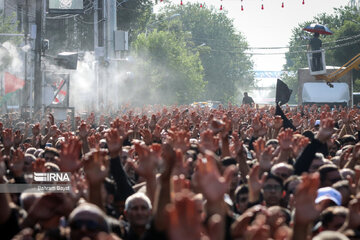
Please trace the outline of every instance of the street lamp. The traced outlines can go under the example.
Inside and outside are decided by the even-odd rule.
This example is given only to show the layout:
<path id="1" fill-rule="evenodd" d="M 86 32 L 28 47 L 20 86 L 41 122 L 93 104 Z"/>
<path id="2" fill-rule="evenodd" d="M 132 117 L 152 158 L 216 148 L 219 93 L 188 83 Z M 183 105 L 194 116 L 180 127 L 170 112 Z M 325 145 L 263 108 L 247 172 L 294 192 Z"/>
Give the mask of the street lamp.
<path id="1" fill-rule="evenodd" d="M 145 36 L 147 36 L 148 28 L 152 26 L 156 25 L 162 22 L 172 20 L 174 18 L 181 16 L 181 14 L 177 13 L 175 14 L 174 14 L 164 19 L 156 21 L 147 25 L 145 28 L 146 28 L 145 32 Z"/>

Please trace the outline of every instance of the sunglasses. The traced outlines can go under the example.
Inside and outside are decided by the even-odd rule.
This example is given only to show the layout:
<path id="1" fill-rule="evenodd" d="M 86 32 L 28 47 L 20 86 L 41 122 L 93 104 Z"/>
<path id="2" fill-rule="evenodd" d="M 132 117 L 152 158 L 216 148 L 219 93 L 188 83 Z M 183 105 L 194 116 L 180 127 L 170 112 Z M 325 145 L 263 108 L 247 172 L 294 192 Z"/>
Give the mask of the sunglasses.
<path id="1" fill-rule="evenodd" d="M 99 231 L 107 231 L 104 226 L 103 226 L 99 224 L 95 221 L 91 220 L 74 220 L 69 224 L 71 229 L 75 230 L 79 230 L 85 226 L 85 228 L 89 231 L 94 231 L 92 232 Z"/>

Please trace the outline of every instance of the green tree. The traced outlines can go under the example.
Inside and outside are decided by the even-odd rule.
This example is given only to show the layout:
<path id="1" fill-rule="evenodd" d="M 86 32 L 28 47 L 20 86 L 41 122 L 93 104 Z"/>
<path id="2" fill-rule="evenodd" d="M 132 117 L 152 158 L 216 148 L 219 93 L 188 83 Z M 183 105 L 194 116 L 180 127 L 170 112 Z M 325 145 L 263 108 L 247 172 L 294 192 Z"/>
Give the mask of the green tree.
<path id="1" fill-rule="evenodd" d="M 152 12 L 153 8 L 153 4 L 151 0 L 130 0 L 126 1 L 122 0 L 118 0 L 117 15 L 117 24 L 118 28 L 122 30 L 129 31 L 129 43 L 136 39 L 136 36 L 145 30 L 145 26 L 149 21 L 153 13 Z"/>
<path id="2" fill-rule="evenodd" d="M 196 4 L 188 3 L 182 6 L 176 5 L 168 5 L 159 18 L 171 17 L 175 14 L 180 14 L 177 21 L 163 21 L 158 28 L 163 30 L 167 29 L 178 34 L 184 33 L 186 42 L 188 46 L 200 52 L 201 62 L 204 68 L 204 78 L 207 82 L 205 98 L 212 100 L 219 100 L 225 103 L 229 101 L 235 102 L 239 92 L 238 89 L 245 89 L 252 85 L 254 78 L 252 71 L 253 64 L 249 57 L 244 52 L 249 46 L 241 33 L 236 32 L 233 21 L 226 16 L 226 12 L 216 10 L 205 5 L 201 8 Z"/>
<path id="3" fill-rule="evenodd" d="M 132 45 L 133 53 L 135 54 L 136 62 L 135 70 L 136 76 L 134 80 L 139 88 L 135 89 L 136 92 L 135 97 L 142 96 L 142 100 L 147 103 L 178 104 L 188 104 L 194 101 L 200 100 L 203 96 L 204 88 L 206 83 L 203 79 L 203 69 L 198 52 L 196 53 L 188 49 L 184 40 L 173 33 L 162 31 L 158 31 L 154 30 L 146 35 L 144 33 L 139 35 L 137 39 Z"/>
<path id="4" fill-rule="evenodd" d="M 6 17 L 4 17 L 1 13 L 0 15 L 1 19 L 0 24 L 0 33 L 20 33 L 17 29 L 18 22 L 16 16 L 15 12 L 14 14 L 11 15 Z M 23 39 L 22 37 L 4 36 L 0 36 L 0 42 L 3 43 L 7 41 L 8 41 L 15 44 L 19 44 Z"/>

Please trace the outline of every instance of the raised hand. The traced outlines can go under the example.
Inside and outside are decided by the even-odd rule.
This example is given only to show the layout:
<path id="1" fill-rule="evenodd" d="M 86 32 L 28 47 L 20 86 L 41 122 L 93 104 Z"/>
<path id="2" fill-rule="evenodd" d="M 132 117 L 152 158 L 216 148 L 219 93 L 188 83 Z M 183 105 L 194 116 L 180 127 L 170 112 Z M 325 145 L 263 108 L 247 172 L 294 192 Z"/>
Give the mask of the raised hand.
<path id="1" fill-rule="evenodd" d="M 202 226 L 200 214 L 193 214 L 198 212 L 199 210 L 191 192 L 184 190 L 184 191 L 177 193 L 175 199 L 174 203 L 168 205 L 166 209 L 168 214 L 169 222 L 169 229 L 168 227 L 169 235 L 171 240 L 197 240 L 201 239 L 201 230 Z"/>
<path id="2" fill-rule="evenodd" d="M 3 144 L 5 149 L 8 149 L 12 147 L 14 143 L 14 136 L 11 129 L 5 129 L 2 134 L 3 140 Z"/>
<path id="3" fill-rule="evenodd" d="M 265 122 L 264 121 L 260 121 L 260 127 L 258 131 L 256 132 L 255 133 L 256 136 L 261 136 L 259 137 L 265 136 L 268 130 L 268 128 Z"/>
<path id="4" fill-rule="evenodd" d="M 173 184 L 173 189 L 174 193 L 176 193 L 181 192 L 181 191 L 186 189 L 190 190 L 190 182 L 187 178 L 186 180 L 185 176 L 182 174 L 178 176 L 177 175 L 173 176 L 172 180 Z"/>
<path id="5" fill-rule="evenodd" d="M 236 220 L 231 226 L 231 233 L 232 239 L 248 239 L 244 237 L 249 234 L 247 234 L 247 232 L 249 228 L 251 228 L 252 223 L 251 222 L 257 214 L 269 215 L 267 214 L 269 214 L 265 206 L 257 205 L 248 209 L 239 217 Z"/>
<path id="6" fill-rule="evenodd" d="M 256 215 L 255 219 L 251 225 L 251 226 L 248 227 L 245 233 L 245 239 L 250 240 L 267 240 L 269 239 L 271 235 L 270 233 L 270 229 L 269 225 L 267 225 L 268 216 L 262 213 L 260 213 Z"/>
<path id="7" fill-rule="evenodd" d="M 107 151 L 105 150 L 101 150 L 97 149 L 90 152 L 86 154 L 84 162 L 84 169 L 86 178 L 90 185 L 94 185 L 102 183 L 108 175 L 109 167 L 109 160 L 107 156 Z"/>
<path id="8" fill-rule="evenodd" d="M 114 158 L 119 156 L 119 155 L 122 151 L 123 138 L 120 136 L 119 135 L 117 130 L 112 128 L 106 135 L 106 139 L 108 148 L 110 155 L 111 158 Z"/>
<path id="9" fill-rule="evenodd" d="M 360 116 L 359 116 L 355 118 L 355 126 L 354 124 L 356 131 L 360 131 Z"/>
<path id="10" fill-rule="evenodd" d="M 81 152 L 81 141 L 76 137 L 70 137 L 67 142 L 63 142 L 61 146 L 60 157 L 59 168 L 60 166 L 61 171 L 66 172 L 74 172 L 78 170 L 81 166 L 80 156 Z"/>
<path id="11" fill-rule="evenodd" d="M 292 148 L 293 146 L 293 130 L 288 128 L 280 133 L 278 135 L 279 147 L 280 145 L 281 150 L 288 150 Z"/>
<path id="12" fill-rule="evenodd" d="M 40 124 L 38 123 L 34 125 L 32 129 L 33 138 L 34 137 L 35 137 L 40 134 Z"/>
<path id="13" fill-rule="evenodd" d="M 229 190 L 231 179 L 235 170 L 234 166 L 230 166 L 224 171 L 224 175 L 222 177 L 220 174 L 218 167 L 217 167 L 214 153 L 210 151 L 205 151 L 205 157 L 198 156 L 200 157 L 197 160 L 195 177 L 196 183 L 199 187 L 201 191 L 210 203 L 217 203 L 223 200 L 223 196 Z"/>
<path id="14" fill-rule="evenodd" d="M 214 134 L 215 135 L 220 132 L 224 130 L 225 126 L 225 124 L 222 120 L 214 119 L 212 119 L 210 124 L 210 128 L 213 132 Z"/>
<path id="15" fill-rule="evenodd" d="M 150 130 L 145 128 L 146 129 L 140 129 L 140 133 L 146 145 L 151 145 L 152 141 L 152 135 Z"/>
<path id="16" fill-rule="evenodd" d="M 243 140 L 247 138 L 250 139 L 253 137 L 254 133 L 254 129 L 251 127 L 247 129 L 244 133 L 242 138 Z"/>
<path id="17" fill-rule="evenodd" d="M 252 220 L 255 214 L 249 211 L 247 211 L 244 213 L 239 217 L 236 220 L 231 226 L 231 233 L 232 239 L 243 239 L 244 237 L 244 235 Z"/>
<path id="18" fill-rule="evenodd" d="M 261 128 L 262 127 L 260 119 L 260 115 L 257 114 L 253 120 L 252 124 L 251 124 L 254 131 L 254 132 L 258 132 Z"/>
<path id="19" fill-rule="evenodd" d="M 50 124 L 51 125 L 55 125 L 55 121 L 54 117 L 50 112 L 48 116 Z"/>
<path id="20" fill-rule="evenodd" d="M 89 146 L 91 149 L 96 148 L 99 146 L 99 142 L 96 141 L 95 135 L 92 135 L 87 138 L 87 139 Z"/>
<path id="21" fill-rule="evenodd" d="M 34 172 L 46 172 L 45 165 L 44 167 L 45 163 L 45 159 L 39 158 L 37 159 L 36 160 L 36 161 L 32 163 L 32 168 Z"/>
<path id="22" fill-rule="evenodd" d="M 48 135 L 51 137 L 55 136 L 57 133 L 58 128 L 57 127 L 56 125 L 51 125 L 48 132 Z"/>
<path id="23" fill-rule="evenodd" d="M 151 117 L 151 119 L 149 125 L 150 130 L 153 131 L 155 130 L 156 124 L 157 122 L 156 115 L 153 114 Z"/>
<path id="24" fill-rule="evenodd" d="M 13 154 L 11 158 L 9 163 L 10 163 L 9 167 L 12 172 L 13 172 L 14 176 L 19 177 L 23 175 L 24 162 L 25 160 L 24 154 L 19 147 Z"/>
<path id="25" fill-rule="evenodd" d="M 263 138 L 259 138 L 253 144 L 256 155 L 257 160 L 258 159 L 260 166 L 260 167 L 263 171 L 267 171 L 271 169 L 272 165 L 273 153 L 274 149 L 271 146 L 265 147 L 265 141 Z"/>
<path id="26" fill-rule="evenodd" d="M 190 135 L 188 131 L 184 130 L 176 131 L 174 131 L 168 130 L 169 136 L 167 140 L 173 147 L 175 149 L 180 149 L 184 154 L 189 148 L 190 144 L 189 139 L 190 139 Z"/>
<path id="27" fill-rule="evenodd" d="M 319 174 L 315 173 L 311 175 L 304 174 L 302 177 L 302 182 L 298 186 L 295 195 L 295 220 L 296 224 L 305 225 L 309 224 L 315 220 L 319 216 L 319 212 L 315 204 L 315 200 L 317 196 L 317 190 L 320 183 Z"/>
<path id="28" fill-rule="evenodd" d="M 64 194 L 60 193 L 47 193 L 44 195 L 33 204 L 29 211 L 28 216 L 31 220 L 33 225 L 38 222 L 43 223 L 50 220 L 54 216 L 68 216 L 68 215 L 74 207 L 72 202 L 69 197 Z"/>
<path id="29" fill-rule="evenodd" d="M 300 113 L 296 114 L 294 117 L 293 115 L 292 121 L 293 125 L 297 128 L 302 125 L 303 119 L 301 118 L 301 114 Z"/>
<path id="30" fill-rule="evenodd" d="M 258 200 L 260 195 L 261 188 L 262 188 L 265 181 L 266 175 L 267 174 L 263 174 L 261 180 L 259 177 L 260 166 L 261 165 L 257 164 L 256 165 L 252 167 L 247 178 L 248 178 L 249 192 L 249 200 L 250 202 L 254 202 Z"/>
<path id="31" fill-rule="evenodd" d="M 85 140 L 83 139 L 87 140 L 87 136 L 89 135 L 89 128 L 86 122 L 84 121 L 82 121 L 79 127 L 79 136 L 81 140 Z"/>
<path id="32" fill-rule="evenodd" d="M 269 117 L 266 119 L 266 123 L 267 127 L 271 129 L 274 128 L 275 120 L 275 118 L 273 117 Z"/>
<path id="33" fill-rule="evenodd" d="M 22 143 L 24 135 L 20 133 L 22 132 L 19 130 L 17 130 L 14 135 L 14 146 L 16 147 L 18 146 Z"/>
<path id="34" fill-rule="evenodd" d="M 205 152 L 205 150 L 209 150 L 213 152 L 216 152 L 219 147 L 219 139 L 214 137 L 213 132 L 210 130 L 206 130 L 200 134 L 200 147 L 201 151 Z"/>
<path id="35" fill-rule="evenodd" d="M 157 154 L 150 149 L 149 147 L 142 145 L 138 143 L 134 143 L 135 147 L 135 151 L 137 152 L 139 157 L 138 159 L 138 163 L 135 163 L 130 161 L 129 164 L 131 164 L 137 174 L 147 180 L 151 179 L 155 177 L 155 173 L 156 167 L 158 161 Z"/>
<path id="36" fill-rule="evenodd" d="M 160 143 L 161 139 L 161 129 L 160 125 L 156 124 L 152 134 L 153 134 L 153 140 L 159 141 Z"/>
<path id="37" fill-rule="evenodd" d="M 294 157 L 297 158 L 300 154 L 306 147 L 310 142 L 310 140 L 302 135 L 296 134 L 294 138 L 293 137 L 293 141 L 292 148 Z"/>
<path id="38" fill-rule="evenodd" d="M 320 123 L 320 128 L 317 135 L 316 134 L 316 138 L 320 141 L 324 143 L 326 143 L 327 140 L 331 138 L 332 134 L 336 131 L 334 130 L 335 122 L 332 118 L 331 118 L 324 118 L 326 119 L 322 119 Z"/>

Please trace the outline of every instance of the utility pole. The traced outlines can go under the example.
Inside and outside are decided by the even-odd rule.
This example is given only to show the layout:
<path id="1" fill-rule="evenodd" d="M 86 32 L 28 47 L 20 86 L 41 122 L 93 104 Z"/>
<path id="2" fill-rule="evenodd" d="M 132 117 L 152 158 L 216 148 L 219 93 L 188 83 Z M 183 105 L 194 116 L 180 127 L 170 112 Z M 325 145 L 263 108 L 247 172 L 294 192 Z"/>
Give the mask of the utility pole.
<path id="1" fill-rule="evenodd" d="M 110 67 L 117 69 L 117 61 L 113 60 L 116 59 L 115 46 L 115 30 L 117 30 L 117 15 L 116 10 L 117 12 L 116 0 L 107 0 L 106 9 L 106 14 L 107 12 L 106 19 L 106 57 L 109 62 Z M 110 94 L 105 95 L 107 98 L 105 100 L 107 104 L 111 104 L 111 107 L 116 107 L 118 94 L 117 95 L 116 87 L 111 87 L 111 84 L 108 80 L 105 84 L 105 88 Z M 107 73 L 109 74 L 107 79 L 111 79 L 115 76 L 111 76 L 109 72 Z M 116 101 L 116 104 L 113 102 Z"/>
<path id="2" fill-rule="evenodd" d="M 99 36 L 98 25 L 98 0 L 94 0 L 94 53 L 99 44 L 98 42 L 99 42 L 98 40 Z"/>
<path id="3" fill-rule="evenodd" d="M 116 0 L 107 0 L 107 35 L 106 50 L 107 55 L 105 56 L 110 59 L 115 58 L 115 38 L 114 31 L 117 30 L 117 24 L 116 5 Z"/>
<path id="4" fill-rule="evenodd" d="M 43 0 L 36 0 L 36 14 L 35 19 L 36 29 L 35 50 L 35 57 L 34 78 L 34 112 L 37 112 L 42 106 L 42 76 L 41 67 L 42 35 L 42 29 L 43 7 Z"/>
<path id="5" fill-rule="evenodd" d="M 22 107 L 24 107 L 25 112 L 27 111 L 26 108 L 28 104 L 29 98 L 30 96 L 29 91 L 28 72 L 28 55 L 27 50 L 24 55 L 24 77 L 25 85 L 22 96 L 22 102 L 21 100 Z M 29 4 L 28 0 L 25 0 L 25 7 L 24 26 L 24 44 L 26 47 L 28 43 L 29 25 Z M 29 109 L 29 113 L 31 110 L 32 109 Z"/>
<path id="6" fill-rule="evenodd" d="M 99 40 L 98 42 L 99 36 L 98 15 L 98 0 L 94 0 L 94 43 L 94 53 L 95 57 L 94 68 L 95 80 L 96 98 L 95 102 L 96 110 L 100 109 L 99 108 L 99 82 L 98 84 L 99 78 L 98 66 L 99 62 L 98 57 L 96 52 L 99 45 Z"/>

